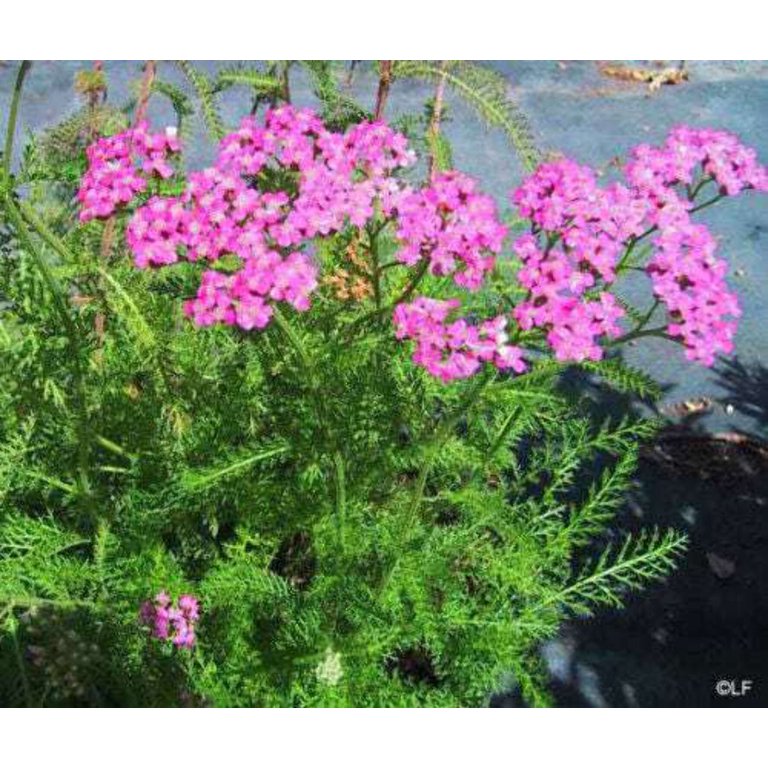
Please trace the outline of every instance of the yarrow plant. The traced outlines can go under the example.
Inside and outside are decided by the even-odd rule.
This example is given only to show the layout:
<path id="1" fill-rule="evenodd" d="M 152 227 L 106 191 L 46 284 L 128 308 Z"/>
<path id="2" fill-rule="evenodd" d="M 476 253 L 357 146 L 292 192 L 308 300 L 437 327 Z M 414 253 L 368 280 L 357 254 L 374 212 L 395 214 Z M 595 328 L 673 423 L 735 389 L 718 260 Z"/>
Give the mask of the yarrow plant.
<path id="1" fill-rule="evenodd" d="M 182 61 L 187 90 L 157 79 L 157 64 L 149 61 L 142 76 L 142 99 L 169 97 L 178 126 L 155 132 L 137 114 L 133 127 L 99 137 L 92 102 L 65 125 L 32 140 L 16 170 L 6 154 L 0 175 L 3 353 L 0 420 L 0 698 L 38 705 L 47 691 L 44 645 L 63 621 L 97 649 L 92 681 L 67 688 L 67 703 L 244 706 L 449 706 L 482 704 L 505 685 L 514 685 L 529 704 L 551 703 L 538 649 L 567 616 L 620 605 L 626 593 L 668 573 L 685 548 L 685 536 L 674 531 L 622 532 L 616 517 L 637 463 L 639 442 L 652 439 L 655 426 L 633 417 L 604 421 L 581 396 L 560 386 L 562 373 L 579 367 L 620 391 L 653 399 L 659 387 L 612 353 L 628 340 L 656 336 L 681 345 L 690 360 L 707 365 L 731 350 L 740 309 L 709 229 L 693 217 L 726 196 L 768 189 L 768 172 L 733 134 L 677 127 L 660 147 L 636 146 L 617 177 L 604 184 L 595 171 L 570 159 L 543 162 L 502 77 L 471 62 L 377 62 L 379 85 L 373 110 L 351 99 L 328 62 L 270 62 L 264 69 L 227 68 L 210 77 Z M 452 166 L 450 148 L 440 130 L 443 102 L 453 91 L 506 133 L 528 171 L 509 197 L 509 216 L 475 179 Z M 427 110 L 390 125 L 385 118 L 389 90 L 405 77 L 426 78 L 436 89 Z M 198 114 L 217 145 L 209 168 L 186 169 L 181 149 Z M 234 84 L 252 88 L 251 114 L 227 130 L 217 110 L 217 95 Z M 290 104 L 290 72 L 304 66 L 316 90 L 318 110 Z M 622 294 L 625 278 L 639 274 L 647 281 L 648 306 L 633 307 Z M 85 171 L 75 186 L 61 177 L 54 160 L 70 153 Z M 20 619 L 40 604 L 56 620 L 32 633 Z M 5 146 L 11 148 L 27 64 L 20 69 Z M 23 648 L 31 643 L 36 663 L 26 664 Z M 82 136 L 98 137 L 83 152 Z"/>

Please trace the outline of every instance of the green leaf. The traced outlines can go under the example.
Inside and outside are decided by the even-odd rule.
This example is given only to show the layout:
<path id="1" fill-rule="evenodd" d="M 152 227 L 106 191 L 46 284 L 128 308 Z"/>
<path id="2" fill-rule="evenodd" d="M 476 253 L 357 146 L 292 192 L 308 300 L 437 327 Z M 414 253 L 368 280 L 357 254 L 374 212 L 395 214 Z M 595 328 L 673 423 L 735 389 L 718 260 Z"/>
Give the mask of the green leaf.
<path id="1" fill-rule="evenodd" d="M 436 61 L 396 61 L 393 68 L 393 76 L 403 78 L 417 78 L 436 81 L 445 76 L 447 85 L 471 106 L 488 125 L 502 129 L 517 153 L 526 171 L 533 171 L 542 159 L 536 145 L 526 116 L 508 95 L 508 84 L 503 76 L 476 63 L 465 61 L 451 62 L 446 66 Z"/>
<path id="2" fill-rule="evenodd" d="M 618 550 L 609 544 L 594 564 L 588 565 L 581 571 L 576 580 L 564 589 L 550 596 L 542 605 L 560 605 L 577 614 L 591 616 L 595 608 L 602 605 L 618 608 L 622 607 L 626 593 L 638 590 L 650 582 L 663 579 L 673 571 L 679 558 L 687 548 L 687 536 L 672 529 L 662 533 L 655 529 L 651 532 L 645 531 L 636 536 L 628 535 Z"/>

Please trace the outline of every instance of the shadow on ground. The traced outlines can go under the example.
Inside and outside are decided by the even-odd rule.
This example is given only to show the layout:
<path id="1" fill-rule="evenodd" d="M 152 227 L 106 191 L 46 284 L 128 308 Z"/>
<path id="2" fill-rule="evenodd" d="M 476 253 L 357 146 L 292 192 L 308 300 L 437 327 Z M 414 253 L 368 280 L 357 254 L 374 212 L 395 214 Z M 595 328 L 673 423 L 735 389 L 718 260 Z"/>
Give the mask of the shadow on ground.
<path id="1" fill-rule="evenodd" d="M 545 644 L 542 650 L 550 675 L 550 689 L 557 706 L 688 706 L 768 706 L 768 443 L 768 367 L 742 364 L 737 357 L 717 368 L 718 381 L 734 411 L 749 415 L 757 431 L 710 434 L 702 427 L 703 413 L 694 413 L 672 421 L 653 446 L 644 447 L 639 470 L 618 525 L 627 530 L 656 526 L 683 529 L 690 537 L 689 549 L 676 572 L 666 581 L 628 599 L 625 611 L 602 610 L 592 619 L 568 621 L 557 638 Z M 612 396 L 595 398 L 598 412 L 640 409 L 636 403 Z M 515 694 L 494 700 L 495 706 L 520 706 Z M 719 694 L 715 688 L 722 679 L 730 682 L 733 693 Z M 739 697 L 743 681 L 750 681 L 751 688 Z M 584 381 L 570 384 L 583 387 Z"/>

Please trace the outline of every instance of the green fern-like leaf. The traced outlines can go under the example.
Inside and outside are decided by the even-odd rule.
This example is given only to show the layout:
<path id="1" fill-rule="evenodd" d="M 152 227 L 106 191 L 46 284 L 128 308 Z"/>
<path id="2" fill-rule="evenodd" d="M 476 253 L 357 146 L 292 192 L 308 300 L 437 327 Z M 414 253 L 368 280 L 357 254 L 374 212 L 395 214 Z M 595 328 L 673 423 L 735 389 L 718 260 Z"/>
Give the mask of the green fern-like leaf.
<path id="1" fill-rule="evenodd" d="M 599 481 L 592 486 L 585 502 L 572 512 L 563 533 L 573 546 L 586 546 L 592 537 L 602 532 L 612 517 L 623 498 L 627 487 L 634 473 L 637 464 L 635 452 L 630 451 L 621 455 L 615 467 L 605 471 Z"/>
<path id="2" fill-rule="evenodd" d="M 185 472 L 181 480 L 181 488 L 188 493 L 199 492 L 209 488 L 228 478 L 237 476 L 256 465 L 268 462 L 272 459 L 285 455 L 289 449 L 284 445 L 276 445 L 247 456 L 207 470 L 189 471 Z"/>
<path id="3" fill-rule="evenodd" d="M 333 62 L 328 61 L 306 60 L 300 62 L 311 76 L 315 94 L 323 106 L 323 117 L 329 126 L 338 130 L 346 129 L 351 124 L 372 118 L 371 114 L 364 109 L 353 99 L 342 91 L 338 83 L 334 70 Z"/>
<path id="4" fill-rule="evenodd" d="M 176 114 L 178 127 L 183 125 L 185 118 L 193 114 L 194 110 L 188 96 L 176 85 L 165 81 L 155 80 L 152 84 L 152 91 L 166 97 L 170 102 Z"/>
<path id="5" fill-rule="evenodd" d="M 435 134 L 428 132 L 426 138 L 429 151 L 437 171 L 441 172 L 449 170 L 453 167 L 453 162 L 452 151 L 450 143 L 442 133 Z"/>
<path id="6" fill-rule="evenodd" d="M 517 153 L 526 171 L 533 171 L 542 158 L 535 142 L 527 119 L 518 106 L 509 98 L 506 80 L 496 72 L 475 63 L 466 61 L 451 62 L 447 65 L 430 61 L 399 61 L 394 64 L 393 73 L 394 77 L 427 79 L 434 82 L 444 76 L 448 86 L 471 106 L 488 125 L 502 129 Z"/>
<path id="7" fill-rule="evenodd" d="M 200 112 L 211 138 L 215 141 L 219 141 L 225 134 L 225 128 L 216 103 L 214 88 L 208 76 L 198 70 L 187 61 L 179 61 L 178 65 L 189 81 L 195 92 L 199 105 Z"/>
<path id="8" fill-rule="evenodd" d="M 683 554 L 687 545 L 687 535 L 670 529 L 664 533 L 654 530 L 650 532 L 645 531 L 636 536 L 628 535 L 618 550 L 609 544 L 594 564 L 587 565 L 573 582 L 564 589 L 552 595 L 544 604 L 558 604 L 576 614 L 590 616 L 598 606 L 622 607 L 627 593 L 641 589 L 648 583 L 665 578 L 675 568 L 677 559 Z"/>
<path id="9" fill-rule="evenodd" d="M 273 97 L 281 95 L 283 87 L 279 80 L 273 76 L 255 69 L 235 66 L 226 68 L 218 72 L 213 87 L 213 91 L 222 91 L 233 86 L 248 86 L 258 95 L 264 97 Z"/>
<path id="10" fill-rule="evenodd" d="M 617 358 L 595 362 L 586 361 L 581 364 L 582 368 L 595 374 L 622 393 L 633 394 L 654 401 L 658 400 L 662 394 L 659 385 L 647 374 L 629 365 Z"/>

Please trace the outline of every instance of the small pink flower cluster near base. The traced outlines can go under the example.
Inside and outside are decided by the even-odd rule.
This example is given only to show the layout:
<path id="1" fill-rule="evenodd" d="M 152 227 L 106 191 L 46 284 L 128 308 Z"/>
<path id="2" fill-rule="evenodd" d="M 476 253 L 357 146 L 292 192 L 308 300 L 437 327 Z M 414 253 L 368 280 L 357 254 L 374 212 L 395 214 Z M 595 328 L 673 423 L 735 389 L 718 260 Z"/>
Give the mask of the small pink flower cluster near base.
<path id="1" fill-rule="evenodd" d="M 147 187 L 147 177 L 154 175 L 164 179 L 173 175 L 173 169 L 169 162 L 170 155 L 180 151 L 180 144 L 174 129 L 168 129 L 165 133 L 149 134 L 147 123 L 143 122 L 135 127 L 113 136 L 101 138 L 87 148 L 88 168 L 81 181 L 77 196 L 81 205 L 80 218 L 84 222 L 96 218 L 108 218 L 120 207 L 130 202 Z"/>
<path id="2" fill-rule="evenodd" d="M 192 648 L 196 641 L 195 627 L 199 617 L 199 601 L 193 596 L 186 594 L 180 595 L 177 601 L 172 601 L 167 592 L 161 591 L 153 600 L 144 602 L 141 607 L 139 616 L 141 623 L 151 628 L 153 636 L 159 639 L 170 642 L 176 647 Z"/>
<path id="3" fill-rule="evenodd" d="M 474 326 L 461 317 L 449 322 L 448 316 L 462 305 L 458 300 L 439 300 L 426 297 L 420 297 L 408 304 L 400 303 L 393 312 L 397 339 L 409 338 L 416 341 L 416 349 L 412 358 L 415 363 L 424 367 L 429 373 L 445 382 L 456 379 L 467 378 L 475 374 L 483 363 L 490 363 L 499 369 L 522 373 L 527 367 L 522 358 L 523 349 L 509 344 L 506 331 L 507 319 L 502 315 Z"/>

